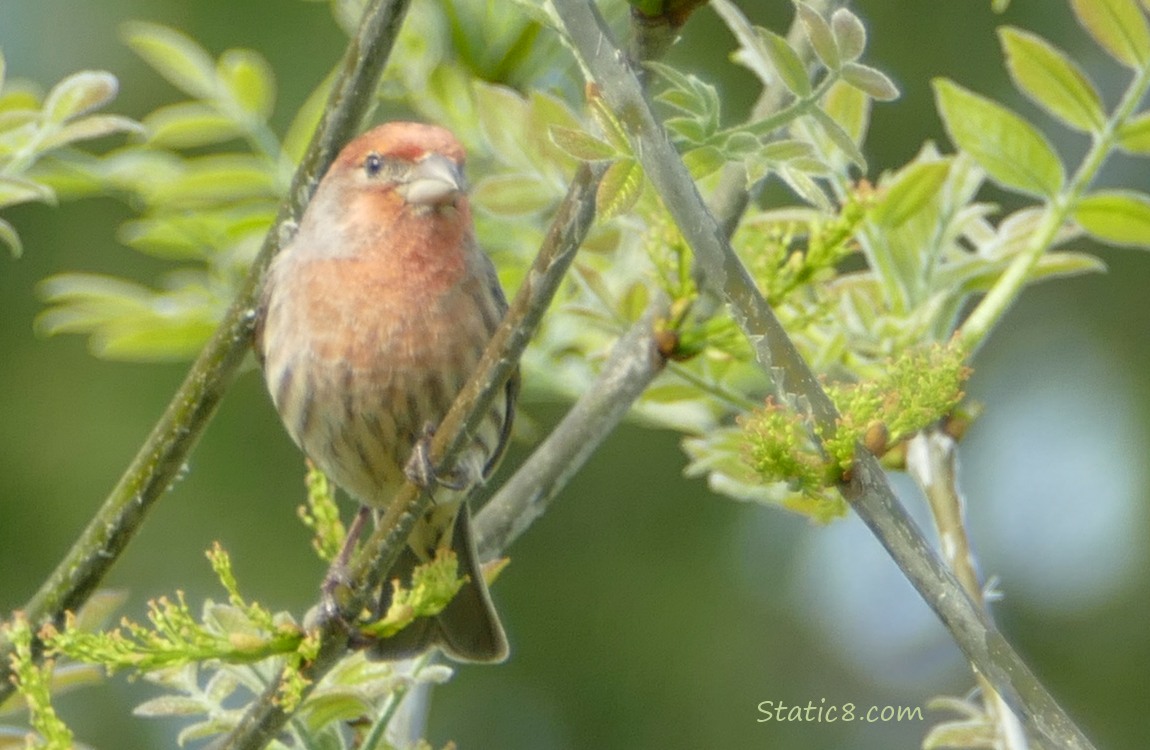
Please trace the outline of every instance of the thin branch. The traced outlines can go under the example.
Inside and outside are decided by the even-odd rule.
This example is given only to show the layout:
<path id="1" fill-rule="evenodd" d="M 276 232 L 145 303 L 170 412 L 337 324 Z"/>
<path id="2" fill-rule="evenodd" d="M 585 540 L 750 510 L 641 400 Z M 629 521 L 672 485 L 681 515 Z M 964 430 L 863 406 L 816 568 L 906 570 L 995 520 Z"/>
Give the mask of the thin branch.
<path id="1" fill-rule="evenodd" d="M 607 164 L 581 165 L 556 215 L 536 259 L 520 287 L 510 309 L 488 345 L 472 376 L 437 429 L 429 451 L 433 466 L 451 465 L 460 451 L 470 444 L 492 401 L 508 379 L 560 285 L 594 219 L 594 196 Z M 363 544 L 348 565 L 347 579 L 351 593 L 340 605 L 339 616 L 327 618 L 319 628 L 320 652 L 316 659 L 300 671 L 312 687 L 348 652 L 349 636 L 342 623 L 356 620 L 366 598 L 396 561 L 416 521 L 430 503 L 430 492 L 408 482 L 387 508 L 370 538 Z M 282 685 L 283 674 L 247 710 L 239 725 L 219 743 L 220 750 L 253 750 L 265 746 L 291 716 L 277 701 Z"/>
<path id="2" fill-rule="evenodd" d="M 141 526 L 148 511 L 174 481 L 210 420 L 248 352 L 264 271 L 313 194 L 317 182 L 340 149 L 358 129 L 367 110 L 410 0 L 376 0 L 366 11 L 358 35 L 350 41 L 341 70 L 329 98 L 326 113 L 292 182 L 289 194 L 237 296 L 216 333 L 199 356 L 161 418 L 109 496 L 56 569 L 22 610 L 35 626 L 61 622 L 65 611 L 78 609 L 87 600 Z M 0 644 L 0 701 L 12 691 L 9 675 L 9 643 Z"/>
<path id="3" fill-rule="evenodd" d="M 683 162 L 654 117 L 634 74 L 628 67 L 595 8 L 588 0 L 553 0 L 557 13 L 582 62 L 625 127 L 644 169 L 712 283 L 719 288 L 764 368 L 778 377 L 781 389 L 805 399 L 824 434 L 834 434 L 837 412 L 752 281 L 701 198 Z M 850 486 L 843 489 L 846 498 L 887 549 L 908 578 L 948 628 L 956 642 L 1031 729 L 1060 747 L 1083 748 L 1093 747 L 979 608 L 966 596 L 960 584 L 936 556 L 922 534 L 895 497 L 875 457 L 859 449 Z"/>
<path id="4" fill-rule="evenodd" d="M 954 438 L 937 428 L 930 428 L 913 437 L 908 445 L 906 462 L 907 470 L 927 498 L 939 539 L 941 552 L 948 566 L 954 573 L 973 603 L 989 614 L 966 528 L 963 497 L 958 487 L 957 466 L 957 444 Z M 1018 720 L 985 676 L 975 669 L 985 711 L 993 720 L 1002 750 L 1026 750 L 1027 741 Z"/>
<path id="5" fill-rule="evenodd" d="M 649 306 L 642 319 L 616 341 L 607 360 L 595 381 L 576 402 L 560 423 L 534 451 L 530 457 L 498 491 L 475 519 L 476 542 L 482 558 L 494 557 L 516 540 L 547 508 L 552 500 L 628 413 L 632 404 L 665 367 L 666 360 L 656 346 L 652 322 L 666 314 L 666 302 L 656 301 Z"/>

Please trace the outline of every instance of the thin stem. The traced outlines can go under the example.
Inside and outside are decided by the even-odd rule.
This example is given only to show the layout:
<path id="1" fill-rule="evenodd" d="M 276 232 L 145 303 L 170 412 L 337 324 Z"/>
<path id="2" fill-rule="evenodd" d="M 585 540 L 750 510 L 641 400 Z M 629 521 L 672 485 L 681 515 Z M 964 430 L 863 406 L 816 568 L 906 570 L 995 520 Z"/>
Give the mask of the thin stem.
<path id="1" fill-rule="evenodd" d="M 684 164 L 653 115 L 636 78 L 612 39 L 594 5 L 588 0 L 552 0 L 565 31 L 588 73 L 624 126 L 645 171 L 702 266 L 710 283 L 720 290 L 764 368 L 779 376 L 781 389 L 810 403 L 813 417 L 824 434 L 834 434 L 838 413 L 797 351 L 704 204 Z M 850 485 L 843 494 L 951 632 L 960 647 L 1020 715 L 1029 728 L 1061 747 L 1088 748 L 1092 746 L 980 609 L 971 602 L 956 579 L 941 562 L 894 495 L 878 462 L 864 450 L 858 449 Z"/>
<path id="2" fill-rule="evenodd" d="M 172 484 L 206 427 L 249 349 L 265 269 L 312 195 L 318 180 L 344 143 L 356 132 L 367 110 L 409 0 L 376 0 L 366 12 L 360 33 L 350 42 L 324 117 L 292 182 L 291 189 L 252 267 L 219 328 L 192 367 L 164 413 L 112 492 L 55 570 L 23 609 L 34 626 L 62 622 L 65 611 L 77 609 L 87 600 L 141 526 L 148 511 Z M 0 701 L 11 692 L 8 643 L 0 643 Z"/>
<path id="3" fill-rule="evenodd" d="M 738 392 L 728 388 L 720 383 L 709 380 L 680 364 L 672 361 L 668 363 L 668 370 L 676 376 L 681 378 L 702 391 L 724 401 L 732 407 L 741 411 L 750 411 L 761 406 L 761 402 L 747 397 Z"/>
<path id="4" fill-rule="evenodd" d="M 1150 87 L 1150 64 L 1140 70 L 1128 87 L 1121 100 L 1101 131 L 1093 135 L 1091 145 L 1074 176 L 1058 195 L 1048 203 L 1039 223 L 1025 248 L 1015 259 L 962 325 L 959 332 L 962 342 L 973 353 L 983 342 L 1012 305 L 1030 278 L 1033 268 L 1052 244 L 1061 226 L 1066 222 L 1078 201 L 1097 175 L 1105 161 L 1117 145 L 1119 128 L 1135 111 Z"/>
<path id="5" fill-rule="evenodd" d="M 965 523 L 964 502 L 958 486 L 957 467 L 957 442 L 939 428 L 931 428 L 916 435 L 909 443 L 906 458 L 907 470 L 928 500 L 944 559 L 973 603 L 989 614 Z M 1002 750 L 1026 750 L 1027 742 L 1019 721 L 986 677 L 974 668 L 986 714 L 993 719 Z"/>
<path id="6" fill-rule="evenodd" d="M 744 164 L 732 162 L 724 166 L 711 201 L 711 207 L 728 237 L 732 236 L 739 220 L 750 202 L 756 199 L 766 180 L 760 180 L 758 184 L 748 187 L 746 170 Z M 753 122 L 763 120 L 783 107 L 783 103 L 791 94 L 777 75 L 769 84 L 765 85 L 751 112 L 750 118 Z M 788 43 L 808 66 L 813 62 L 815 56 L 801 23 L 796 16 L 789 29 L 786 38 Z M 833 0 L 811 0 L 808 4 L 825 17 L 830 8 L 837 5 L 846 6 L 847 2 L 837 3 Z M 723 11 L 718 4 L 714 4 L 721 16 Z"/>

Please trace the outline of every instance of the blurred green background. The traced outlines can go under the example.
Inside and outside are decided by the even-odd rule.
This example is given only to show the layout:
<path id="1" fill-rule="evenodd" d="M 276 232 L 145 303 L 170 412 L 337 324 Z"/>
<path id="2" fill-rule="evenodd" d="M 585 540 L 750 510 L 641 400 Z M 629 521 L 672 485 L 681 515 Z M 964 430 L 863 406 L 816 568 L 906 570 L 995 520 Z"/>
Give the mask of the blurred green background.
<path id="1" fill-rule="evenodd" d="M 711 496 L 701 482 L 684 480 L 676 437 L 630 425 L 619 431 L 516 548 L 494 592 L 512 641 L 513 657 L 500 668 L 465 667 L 434 696 L 430 734 L 437 747 L 452 738 L 463 748 L 915 748 L 939 713 L 900 723 L 760 723 L 759 703 L 924 707 L 933 694 L 965 694 L 973 679 L 945 632 L 854 518 L 823 529 L 777 511 Z M 1136 251 L 1098 250 L 1111 272 L 1030 290 L 979 356 L 969 390 L 987 409 L 964 443 L 961 470 L 983 572 L 999 577 L 996 614 L 1008 636 L 1100 748 L 1148 748 L 1145 678 L 1150 669 L 1147 491 L 1150 411 L 1150 258 Z M 183 376 L 187 366 L 111 364 L 92 359 L 79 338 L 39 339 L 32 332 L 38 280 L 65 270 L 103 271 L 149 280 L 164 267 L 116 244 L 115 230 L 128 208 L 103 198 L 51 208 L 33 204 L 5 211 L 25 240 L 25 258 L 0 257 L 0 612 L 17 609 L 52 568 L 121 473 Z M 322 570 L 294 513 L 303 496 L 301 459 L 280 427 L 259 379 L 249 372 L 238 381 L 192 459 L 186 476 L 160 504 L 107 582 L 131 593 L 128 614 L 139 616 L 147 599 L 182 588 L 193 602 L 219 595 L 202 552 L 216 539 L 230 549 L 244 590 L 274 607 L 300 612 L 314 600 Z M 254 47 L 271 61 L 279 79 L 278 123 L 282 126 L 342 52 L 344 41 L 325 4 L 284 0 L 102 0 L 0 0 L 0 39 L 9 74 L 48 85 L 80 68 L 104 68 L 119 76 L 123 92 L 111 110 L 137 117 L 180 97 L 118 41 L 118 24 L 130 19 L 156 20 L 183 29 L 217 54 L 228 47 Z M 991 14 L 989 1 L 918 3 L 856 2 L 871 34 L 868 62 L 887 71 L 904 91 L 901 101 L 876 107 L 868 146 L 872 177 L 910 158 L 925 138 L 944 142 L 928 80 L 940 74 L 1034 114 L 1008 86 L 993 29 L 1007 22 L 1039 32 L 1070 52 L 1097 79 L 1111 104 L 1125 81 L 1075 26 L 1062 0 L 1016 0 L 1004 17 Z M 99 748 L 172 747 L 178 725 L 130 717 L 129 707 L 155 691 L 117 675 L 105 686 L 68 695 L 60 707 L 82 741 Z M 688 25 L 670 61 L 719 80 L 727 111 L 744 112 L 754 91 L 749 77 L 725 63 L 731 40 L 712 13 L 703 9 Z M 785 2 L 745 0 L 740 4 L 760 23 L 782 30 L 792 13 Z M 1150 187 L 1144 163 L 1131 161 L 1105 172 L 1105 182 Z M 1083 152 L 1086 139 L 1048 127 L 1058 148 L 1072 160 Z M 524 408 L 544 424 L 561 416 L 562 404 L 528 403 Z M 899 479 L 908 503 L 922 517 L 912 486 Z"/>

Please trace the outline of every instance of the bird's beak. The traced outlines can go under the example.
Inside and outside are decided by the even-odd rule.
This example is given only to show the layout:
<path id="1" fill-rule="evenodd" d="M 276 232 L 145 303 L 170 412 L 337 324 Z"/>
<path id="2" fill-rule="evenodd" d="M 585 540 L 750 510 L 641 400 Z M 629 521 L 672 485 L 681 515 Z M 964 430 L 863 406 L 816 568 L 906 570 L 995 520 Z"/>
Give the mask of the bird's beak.
<path id="1" fill-rule="evenodd" d="M 439 154 L 432 154 L 415 164 L 404 183 L 400 188 L 400 192 L 408 204 L 435 206 L 449 204 L 466 189 L 465 180 L 458 166 L 451 160 Z"/>

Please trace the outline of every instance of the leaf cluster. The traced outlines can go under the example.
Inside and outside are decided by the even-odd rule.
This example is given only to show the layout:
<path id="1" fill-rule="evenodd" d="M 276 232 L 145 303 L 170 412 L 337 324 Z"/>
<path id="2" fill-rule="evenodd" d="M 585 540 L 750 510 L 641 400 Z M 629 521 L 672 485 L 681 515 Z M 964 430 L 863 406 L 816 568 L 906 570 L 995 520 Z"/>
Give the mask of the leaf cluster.
<path id="1" fill-rule="evenodd" d="M 85 192 L 98 190 L 120 195 L 141 213 L 121 226 L 118 239 L 140 253 L 180 265 L 155 288 L 125 279 L 90 273 L 64 273 L 46 279 L 39 289 L 48 306 L 35 322 L 43 333 L 88 333 L 93 353 L 110 358 L 146 360 L 182 359 L 196 353 L 219 322 L 270 225 L 292 174 L 292 153 L 298 156 L 319 113 L 305 106 L 285 141 L 280 143 L 268 125 L 275 98 L 274 77 L 267 62 L 255 51 L 234 48 L 214 59 L 200 45 L 178 31 L 156 24 L 137 22 L 124 26 L 124 42 L 189 99 L 161 107 L 142 119 L 147 139 L 55 173 L 49 178 L 64 189 Z M 209 150 L 222 145 L 235 146 L 222 151 Z"/>
<path id="2" fill-rule="evenodd" d="M 334 748 L 353 747 L 360 737 L 381 721 L 380 732 L 409 688 L 423 682 L 442 683 L 450 677 L 451 670 L 421 661 L 406 663 L 369 662 L 360 652 L 348 656 L 303 698 L 307 681 L 299 670 L 314 658 L 319 645 L 311 631 L 286 612 L 273 613 L 241 596 L 228 554 L 217 545 L 207 555 L 227 597 L 226 604 L 206 599 L 197 617 L 181 592 L 148 603 L 147 625 L 124 618 L 118 628 L 103 631 L 70 614 L 61 630 L 47 626 L 40 636 L 53 660 L 68 660 L 60 669 L 51 660 L 37 667 L 28 648 L 16 651 L 18 686 L 31 715 L 33 728 L 47 739 L 68 731 L 52 710 L 51 694 L 70 684 L 92 681 L 91 668 L 100 667 L 109 671 L 128 669 L 163 687 L 167 694 L 146 701 L 135 709 L 136 716 L 197 718 L 179 733 L 179 744 L 228 732 L 240 722 L 247 704 L 259 697 L 270 680 L 287 669 L 278 701 L 299 718 L 293 725 L 296 741 L 309 745 L 319 742 Z M 437 615 L 460 587 L 455 559 L 449 552 L 416 569 L 410 588 L 395 582 L 391 608 L 383 618 L 362 624 L 364 636 L 389 638 L 417 618 Z M 12 626 L 14 643 L 31 642 L 26 622 L 19 619 Z M 75 673 L 69 684 L 56 677 Z M 358 728 L 341 730 L 345 722 Z"/>
<path id="3" fill-rule="evenodd" d="M 766 484 L 786 489 L 782 493 L 782 505 L 824 522 L 845 514 L 846 507 L 836 487 L 848 474 L 860 443 L 881 457 L 917 432 L 949 414 L 963 399 L 962 385 L 971 372 L 964 362 L 966 354 L 959 346 L 934 345 L 892 357 L 877 379 L 827 388 L 840 416 L 833 435 L 811 427 L 805 408 L 771 397 L 763 406 L 738 420 L 746 436 L 745 460 Z"/>
<path id="4" fill-rule="evenodd" d="M 66 168 L 78 158 L 78 143 L 118 133 L 142 134 L 143 128 L 131 119 L 117 115 L 96 113 L 116 97 L 119 81 L 107 71 L 86 70 L 73 74 L 58 83 L 43 97 L 30 85 L 8 78 L 5 61 L 0 53 L 0 208 L 32 201 L 56 204 L 58 194 L 44 173 Z M 0 218 L 0 241 L 7 245 L 15 256 L 22 254 L 23 246 L 15 227 Z"/>

